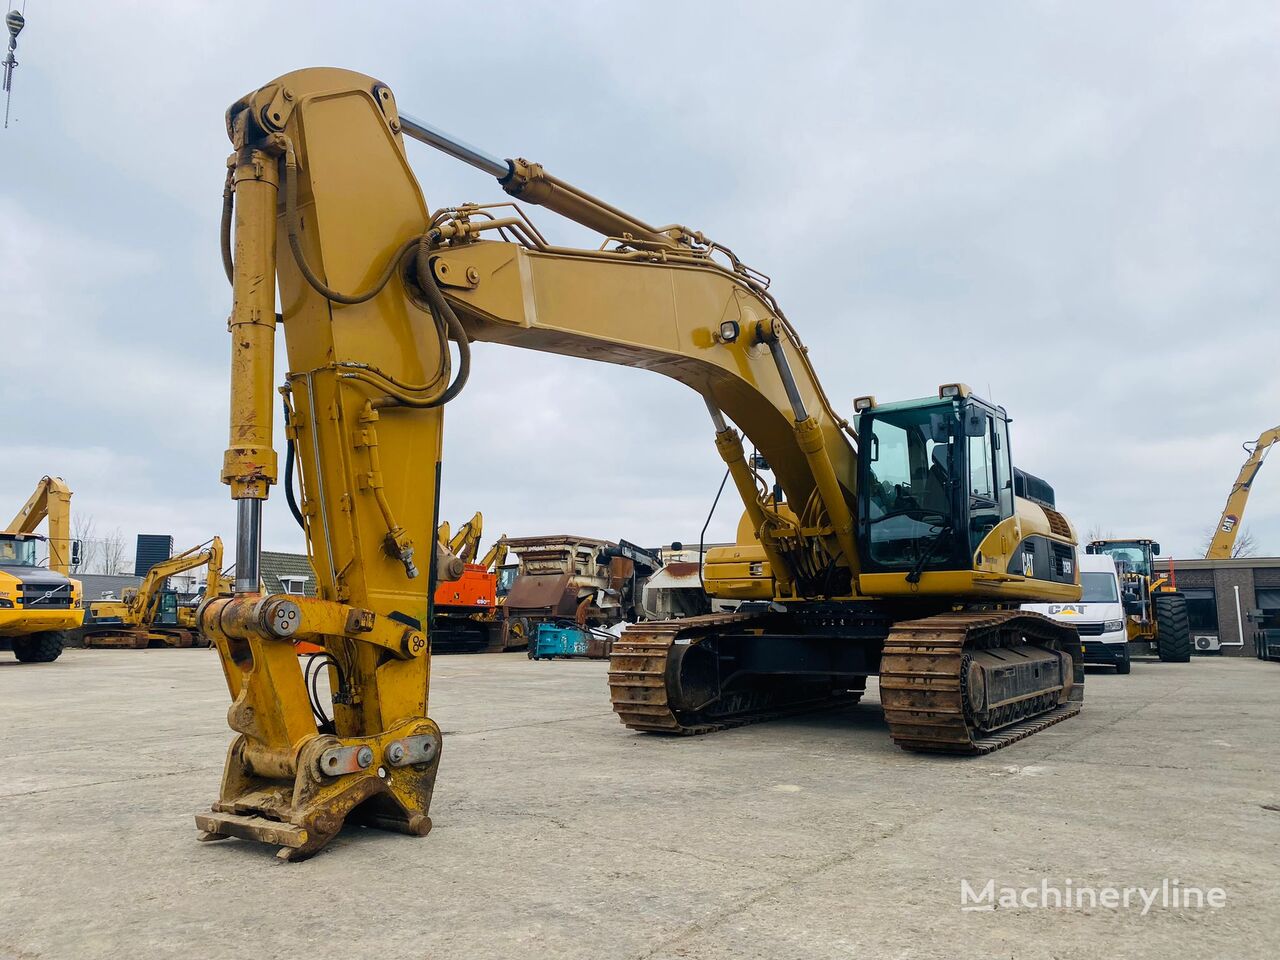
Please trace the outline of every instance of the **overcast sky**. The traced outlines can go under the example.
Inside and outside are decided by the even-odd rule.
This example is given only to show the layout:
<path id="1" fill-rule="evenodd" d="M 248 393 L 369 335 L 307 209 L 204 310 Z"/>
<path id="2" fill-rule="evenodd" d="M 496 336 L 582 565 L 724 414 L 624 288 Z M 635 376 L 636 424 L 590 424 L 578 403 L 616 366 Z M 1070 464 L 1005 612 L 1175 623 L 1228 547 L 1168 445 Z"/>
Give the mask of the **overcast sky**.
<path id="1" fill-rule="evenodd" d="M 229 298 L 216 235 L 227 143 L 222 112 L 237 97 L 294 68 L 324 65 L 362 70 L 390 84 L 401 107 L 501 156 L 522 155 L 653 223 L 681 222 L 709 233 L 770 276 L 834 403 L 848 413 L 853 396 L 918 397 L 961 379 L 1011 411 L 1015 462 L 1050 481 L 1076 527 L 1155 537 L 1180 558 L 1198 555 L 1244 456 L 1239 444 L 1280 421 L 1280 6 L 1275 3 L 765 3 L 607 4 L 572 2 L 351 4 L 74 3 L 28 0 L 9 130 L 0 131 L 0 410 L 0 505 L 15 511 L 43 472 L 63 475 L 99 529 L 173 534 L 179 547 L 233 532 L 234 511 L 218 475 L 226 436 Z M 456 524 L 482 508 L 490 535 L 568 532 L 648 543 L 696 539 L 723 472 L 701 401 L 686 388 L 647 372 L 479 344 L 469 386 L 448 408 L 442 513 Z M 409 152 L 431 207 L 503 196 L 485 175 L 410 143 Z M 1265 553 L 1280 553 L 1280 461 L 1261 472 L 1246 519 Z M 302 549 L 281 495 L 267 504 L 266 547 Z M 725 497 L 708 539 L 731 539 L 741 505 Z M 534 207 L 534 220 L 556 239 L 581 239 Z"/>

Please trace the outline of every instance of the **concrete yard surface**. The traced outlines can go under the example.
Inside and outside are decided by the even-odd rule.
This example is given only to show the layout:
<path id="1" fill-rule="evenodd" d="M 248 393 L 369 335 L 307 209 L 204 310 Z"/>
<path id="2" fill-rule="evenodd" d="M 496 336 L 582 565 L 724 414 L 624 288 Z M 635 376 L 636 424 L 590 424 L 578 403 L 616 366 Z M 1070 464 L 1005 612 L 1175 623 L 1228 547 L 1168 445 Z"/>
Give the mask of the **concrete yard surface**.
<path id="1" fill-rule="evenodd" d="M 1130 676 L 1090 673 L 1083 714 L 994 754 L 970 760 L 901 752 L 888 738 L 873 684 L 864 703 L 845 712 L 787 719 L 690 739 L 666 739 L 627 732 L 609 711 L 604 662 L 532 662 L 520 655 L 437 657 L 430 713 L 446 733 L 429 837 L 420 839 L 351 827 L 311 861 L 278 863 L 273 849 L 237 841 L 198 844 L 192 816 L 215 798 L 227 743 L 227 692 L 213 651 L 70 651 L 52 665 L 22 665 L 0 653 L 1 750 L 6 773 L 0 786 L 0 958 L 308 958 L 635 958 L 1074 958 L 1273 957 L 1280 932 L 1280 664 L 1206 657 L 1185 665 L 1136 663 Z M 1081 889 L 1163 888 L 1222 888 L 1220 907 L 1152 904 L 1040 907 L 1035 900 Z M 962 909 L 962 883 L 981 894 L 988 881 L 1026 902 L 970 902 Z"/>

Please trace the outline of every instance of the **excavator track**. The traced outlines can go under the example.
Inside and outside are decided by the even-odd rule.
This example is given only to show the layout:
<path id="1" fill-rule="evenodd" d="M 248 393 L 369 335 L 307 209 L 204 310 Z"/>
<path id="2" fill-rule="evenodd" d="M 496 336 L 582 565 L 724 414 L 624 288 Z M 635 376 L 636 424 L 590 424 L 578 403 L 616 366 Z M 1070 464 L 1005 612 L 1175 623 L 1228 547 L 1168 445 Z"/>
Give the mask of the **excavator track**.
<path id="1" fill-rule="evenodd" d="M 1006 610 L 947 613 L 895 624 L 884 645 L 879 682 L 881 699 L 892 738 L 902 748 L 913 751 L 979 755 L 997 750 L 1079 713 L 1083 694 L 1080 643 L 1075 631 L 1038 614 Z M 986 693 L 971 694 L 974 655 L 983 653 L 1017 662 L 1020 650 L 1050 651 L 1070 657 L 1070 672 L 1059 686 L 1046 685 L 1039 691 L 979 716 L 973 707 Z"/>
<path id="2" fill-rule="evenodd" d="M 613 645 L 608 676 L 613 709 L 627 727 L 638 731 L 688 736 L 699 735 L 800 713 L 856 704 L 863 694 L 857 691 L 842 691 L 819 697 L 795 697 L 778 690 L 743 690 L 729 693 L 710 708 L 698 710 L 680 709 L 675 702 L 674 658 L 701 640 L 731 627 L 737 629 L 769 619 L 769 613 L 717 614 L 639 624 L 629 627 Z"/>
<path id="3" fill-rule="evenodd" d="M 1040 615 L 1013 610 L 949 612 L 894 625 L 885 641 L 880 670 L 880 695 L 892 739 L 906 750 L 980 756 L 1006 746 L 1079 713 L 1083 692 L 1079 641 L 1075 631 Z M 631 626 L 613 646 L 609 676 L 612 707 L 629 729 L 673 735 L 699 735 L 779 717 L 857 703 L 861 692 L 840 689 L 825 696 L 788 692 L 786 687 L 734 690 L 702 708 L 681 706 L 680 658 L 700 642 L 719 633 L 766 626 L 771 614 L 765 613 L 720 614 Z M 999 673 L 1008 665 L 1046 675 L 1042 685 L 999 702 L 994 708 L 985 708 L 985 674 L 974 674 L 974 661 L 985 655 Z M 983 684 L 982 696 L 971 696 L 970 683 Z"/>

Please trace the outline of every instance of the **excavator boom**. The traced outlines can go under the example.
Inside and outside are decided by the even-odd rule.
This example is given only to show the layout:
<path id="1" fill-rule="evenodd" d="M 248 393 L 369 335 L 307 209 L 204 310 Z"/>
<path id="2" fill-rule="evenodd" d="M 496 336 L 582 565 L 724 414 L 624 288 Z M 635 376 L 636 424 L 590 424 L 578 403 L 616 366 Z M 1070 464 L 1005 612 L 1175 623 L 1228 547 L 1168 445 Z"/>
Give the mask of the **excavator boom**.
<path id="1" fill-rule="evenodd" d="M 508 555 L 508 536 L 504 533 L 494 542 L 479 562 L 486 570 L 494 571 L 505 563 Z"/>
<path id="2" fill-rule="evenodd" d="M 1270 448 L 1280 439 L 1280 425 L 1263 432 L 1256 441 L 1242 445 L 1248 455 L 1230 492 L 1206 553 L 1206 559 L 1231 559 L 1252 487 Z"/>
<path id="3" fill-rule="evenodd" d="M 71 491 L 60 477 L 44 476 L 26 502 L 6 528 L 5 533 L 15 535 L 33 533 L 46 518 L 48 522 L 48 545 L 49 553 L 48 568 L 65 576 L 69 573 L 74 560 L 71 536 L 70 509 Z"/>
<path id="4" fill-rule="evenodd" d="M 476 512 L 449 540 L 448 546 L 449 552 L 455 555 L 465 564 L 473 563 L 483 534 L 483 518 L 481 512 Z"/>

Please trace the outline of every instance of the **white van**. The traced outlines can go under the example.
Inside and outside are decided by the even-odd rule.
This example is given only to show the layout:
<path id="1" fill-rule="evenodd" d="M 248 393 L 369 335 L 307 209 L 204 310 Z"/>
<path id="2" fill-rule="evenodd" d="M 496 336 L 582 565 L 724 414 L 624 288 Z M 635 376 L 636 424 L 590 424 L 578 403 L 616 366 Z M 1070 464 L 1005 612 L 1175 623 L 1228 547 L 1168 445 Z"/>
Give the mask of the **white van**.
<path id="1" fill-rule="evenodd" d="M 1085 664 L 1114 666 L 1118 674 L 1129 674 L 1130 664 L 1125 618 L 1118 574 L 1113 559 L 1107 555 L 1077 554 L 1083 594 L 1079 603 L 1049 603 L 1023 604 L 1022 609 L 1046 614 L 1052 618 L 1075 626 L 1083 641 Z"/>

